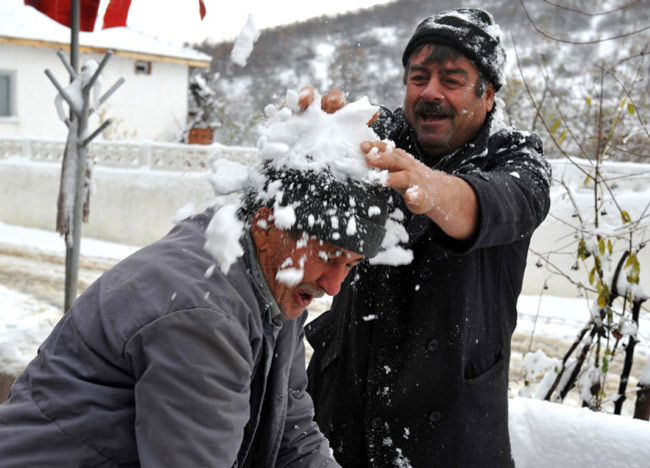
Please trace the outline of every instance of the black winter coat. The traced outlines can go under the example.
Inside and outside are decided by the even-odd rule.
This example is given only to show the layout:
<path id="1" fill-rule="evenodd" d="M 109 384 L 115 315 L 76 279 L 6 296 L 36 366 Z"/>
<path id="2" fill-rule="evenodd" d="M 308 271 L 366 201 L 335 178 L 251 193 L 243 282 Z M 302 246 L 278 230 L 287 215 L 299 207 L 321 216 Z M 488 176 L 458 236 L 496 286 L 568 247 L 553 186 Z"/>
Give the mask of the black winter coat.
<path id="1" fill-rule="evenodd" d="M 513 467 L 509 441 L 507 388 L 511 337 L 516 325 L 516 304 L 521 288 L 530 237 L 549 210 L 550 167 L 543 157 L 541 142 L 534 134 L 494 128 L 491 117 L 475 140 L 435 164 L 434 168 L 464 178 L 476 192 L 480 209 L 478 233 L 469 243 L 450 239 L 425 215 L 411 215 L 404 209 L 414 259 L 411 264 L 397 267 L 362 264 L 347 279 L 329 311 L 307 326 L 306 334 L 315 351 L 309 367 L 309 388 L 316 406 L 316 421 L 329 439 L 337 460 L 344 467 Z M 384 112 L 376 129 L 382 138 L 388 138 L 421 160 L 421 153 L 400 109 L 393 114 Z"/>

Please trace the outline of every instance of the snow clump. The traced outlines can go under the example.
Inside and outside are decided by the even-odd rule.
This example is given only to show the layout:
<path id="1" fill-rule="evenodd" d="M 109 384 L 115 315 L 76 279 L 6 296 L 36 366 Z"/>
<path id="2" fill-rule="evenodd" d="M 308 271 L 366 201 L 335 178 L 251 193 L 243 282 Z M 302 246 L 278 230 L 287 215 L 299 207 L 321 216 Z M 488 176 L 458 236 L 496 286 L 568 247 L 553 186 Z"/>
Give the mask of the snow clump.
<path id="1" fill-rule="evenodd" d="M 267 120 L 261 128 L 257 146 L 261 163 L 251 167 L 213 157 L 211 163 L 213 172 L 210 181 L 215 193 L 219 197 L 237 192 L 242 193 L 252 188 L 263 202 L 274 200 L 274 221 L 280 223 L 282 229 L 290 229 L 296 220 L 292 206 L 279 206 L 284 189 L 279 181 L 266 185 L 263 169 L 270 166 L 280 170 L 284 168 L 301 171 L 326 172 L 341 180 L 349 178 L 370 184 L 385 185 L 386 172 L 368 166 L 359 145 L 364 141 L 378 141 L 380 137 L 367 125 L 379 108 L 370 104 L 366 97 L 351 103 L 331 114 L 321 110 L 321 97 L 316 92 L 316 97 L 306 109 L 302 110 L 299 104 L 301 94 L 289 89 L 282 106 L 268 105 L 265 109 Z M 207 239 L 205 248 L 219 262 L 221 270 L 226 273 L 239 256 L 243 254 L 239 241 L 246 226 L 237 216 L 240 201 L 219 208 L 206 231 Z M 409 239 L 407 233 L 398 221 L 404 216 L 401 212 L 389 214 L 392 221 L 386 224 L 387 233 L 378 256 L 391 265 L 411 262 L 412 253 L 396 245 Z M 356 226 L 347 224 L 347 231 L 354 234 Z M 296 281 L 296 275 L 291 275 L 290 282 Z"/>

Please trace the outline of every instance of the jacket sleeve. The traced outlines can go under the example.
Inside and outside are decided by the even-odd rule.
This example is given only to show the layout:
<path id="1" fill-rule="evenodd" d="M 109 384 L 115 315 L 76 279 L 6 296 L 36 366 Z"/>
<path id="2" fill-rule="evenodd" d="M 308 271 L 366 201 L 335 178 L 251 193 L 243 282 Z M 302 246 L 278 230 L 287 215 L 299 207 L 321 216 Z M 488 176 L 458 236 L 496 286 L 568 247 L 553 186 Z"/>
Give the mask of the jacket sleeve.
<path id="1" fill-rule="evenodd" d="M 550 199 L 549 194 L 551 178 L 550 166 L 543 156 L 541 143 L 537 136 L 531 133 L 497 134 L 490 138 L 486 158 L 487 164 L 469 165 L 470 169 L 460 168 L 456 175 L 464 179 L 475 191 L 479 207 L 479 216 L 477 232 L 471 241 L 462 243 L 458 241 L 455 246 L 461 253 L 475 249 L 508 244 L 529 237 L 545 218 L 550 208 Z M 453 240 L 449 245 L 454 246 Z"/>
<path id="2" fill-rule="evenodd" d="M 192 309 L 171 313 L 143 327 L 128 340 L 125 349 L 125 356 L 132 361 L 135 372 L 135 429 L 140 465 L 144 468 L 150 467 L 233 466 L 241 443 L 244 427 L 249 418 L 249 396 L 253 362 L 248 337 L 241 325 L 218 311 L 206 309 Z"/>
<path id="3" fill-rule="evenodd" d="M 330 449 L 329 443 L 314 420 L 314 408 L 312 398 L 306 391 L 307 381 L 303 327 L 300 325 L 289 380 L 287 417 L 280 450 L 278 454 L 277 468 L 289 467 L 330 468 L 340 468 L 340 466 L 334 459 Z"/>

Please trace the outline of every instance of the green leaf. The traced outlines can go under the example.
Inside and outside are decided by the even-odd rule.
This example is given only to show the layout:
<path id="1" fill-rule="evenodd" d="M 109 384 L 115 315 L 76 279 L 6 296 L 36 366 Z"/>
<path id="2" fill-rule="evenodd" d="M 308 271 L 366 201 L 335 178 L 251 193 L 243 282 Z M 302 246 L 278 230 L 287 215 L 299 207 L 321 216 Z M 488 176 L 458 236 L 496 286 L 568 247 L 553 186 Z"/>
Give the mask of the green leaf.
<path id="1" fill-rule="evenodd" d="M 563 122 L 559 119 L 557 120 L 556 120 L 551 129 L 551 133 L 555 133 L 558 128 L 559 128 L 562 123 Z"/>
<path id="2" fill-rule="evenodd" d="M 578 245 L 577 257 L 583 260 L 587 258 L 588 253 L 586 248 L 586 244 L 584 238 L 581 238 Z"/>
<path id="3" fill-rule="evenodd" d="M 563 145 L 562 144 L 565 139 L 567 134 L 567 130 L 565 129 L 564 129 L 559 138 L 558 143 L 559 145 Z"/>
<path id="4" fill-rule="evenodd" d="M 609 360 L 607 356 L 603 356 L 602 361 L 602 371 L 605 375 L 608 371 L 609 367 Z"/>
<path id="5" fill-rule="evenodd" d="M 627 109 L 630 114 L 634 115 L 635 113 L 635 107 L 632 103 L 628 103 Z"/>
<path id="6" fill-rule="evenodd" d="M 598 302 L 599 307 L 603 308 L 608 304 L 609 296 L 609 289 L 607 285 L 601 284 L 602 288 L 599 288 L 599 294 L 597 302 Z"/>
<path id="7" fill-rule="evenodd" d="M 590 272 L 589 275 L 589 283 L 593 285 L 595 280 L 595 275 L 597 270 L 595 266 L 594 266 Z"/>
<path id="8" fill-rule="evenodd" d="M 640 263 L 636 254 L 630 254 L 626 262 L 625 267 L 627 268 L 631 267 L 629 272 L 627 278 L 630 283 L 637 284 L 639 283 L 640 269 Z"/>
<path id="9" fill-rule="evenodd" d="M 627 268 L 631 266 L 635 263 L 638 263 L 638 261 L 635 253 L 630 253 L 627 258 L 625 264 L 625 268 Z"/>
<path id="10" fill-rule="evenodd" d="M 588 106 L 591 106 L 592 105 L 592 101 L 590 96 L 586 96 L 586 102 Z"/>
<path id="11" fill-rule="evenodd" d="M 631 222 L 631 218 L 628 212 L 624 210 L 622 210 L 621 213 L 622 220 L 624 223 L 628 223 Z"/>
<path id="12" fill-rule="evenodd" d="M 599 251 L 601 255 L 604 255 L 605 251 L 605 242 L 603 238 L 599 238 L 598 243 Z"/>
<path id="13" fill-rule="evenodd" d="M 613 253 L 613 245 L 610 238 L 607 242 L 607 247 L 609 255 L 611 256 Z"/>

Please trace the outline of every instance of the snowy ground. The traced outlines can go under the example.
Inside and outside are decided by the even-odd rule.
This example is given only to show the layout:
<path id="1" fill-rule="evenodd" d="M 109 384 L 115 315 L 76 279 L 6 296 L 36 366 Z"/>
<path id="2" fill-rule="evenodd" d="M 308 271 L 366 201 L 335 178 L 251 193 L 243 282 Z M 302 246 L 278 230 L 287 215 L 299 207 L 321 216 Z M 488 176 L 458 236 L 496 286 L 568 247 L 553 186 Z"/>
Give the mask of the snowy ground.
<path id="1" fill-rule="evenodd" d="M 576 407 L 578 403 L 559 405 L 515 396 L 522 384 L 520 367 L 522 354 L 530 350 L 543 349 L 547 355 L 560 357 L 588 317 L 586 300 L 577 298 L 543 297 L 523 296 L 519 302 L 519 323 L 515 334 L 511 372 L 511 433 L 514 454 L 518 468 L 535 467 L 617 467 L 646 466 L 650 455 L 650 423 L 631 419 L 629 415 L 633 410 L 634 395 L 630 395 L 623 417 L 596 413 Z M 61 316 L 64 244 L 55 233 L 7 225 L 0 222 L 0 371 L 17 374 L 36 353 L 38 346 Z M 136 247 L 85 239 L 82 244 L 82 289 L 120 259 L 135 251 Z M 649 354 L 650 320 L 645 312 L 640 326 L 641 340 L 634 374 L 638 376 L 642 362 Z M 327 300 L 322 300 L 312 308 L 315 315 L 327 308 Z M 535 334 L 531 344 L 531 333 L 534 328 Z"/>

